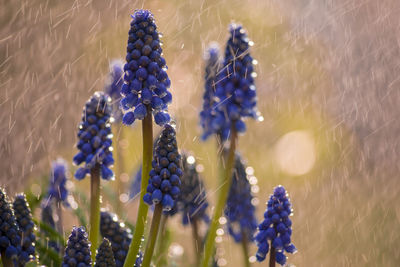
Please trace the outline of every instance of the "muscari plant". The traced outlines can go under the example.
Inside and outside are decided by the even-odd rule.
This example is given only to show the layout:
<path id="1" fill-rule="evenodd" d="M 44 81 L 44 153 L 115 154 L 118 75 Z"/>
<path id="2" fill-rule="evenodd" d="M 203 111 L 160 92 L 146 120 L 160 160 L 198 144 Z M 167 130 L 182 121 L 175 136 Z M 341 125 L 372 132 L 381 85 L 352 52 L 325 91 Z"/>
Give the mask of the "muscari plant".
<path id="1" fill-rule="evenodd" d="M 208 113 L 215 113 L 215 118 L 219 119 L 213 121 L 212 130 L 215 135 L 222 141 L 229 139 L 229 148 L 227 153 L 222 152 L 219 163 L 221 171 L 220 188 L 217 202 L 207 236 L 201 266 L 204 267 L 208 266 L 213 253 L 216 233 L 219 223 L 219 218 L 221 217 L 232 181 L 232 177 L 238 133 L 244 133 L 246 129 L 244 119 L 248 117 L 255 118 L 259 117 L 256 105 L 257 101 L 254 80 L 255 77 L 253 63 L 255 63 L 249 53 L 249 49 L 252 44 L 248 38 L 246 33 L 242 26 L 235 24 L 230 24 L 230 37 L 227 43 L 223 62 L 220 70 L 216 76 L 215 94 L 216 104 L 206 107 L 214 109 Z"/>
<path id="2" fill-rule="evenodd" d="M 84 227 L 73 227 L 72 231 L 68 239 L 67 248 L 66 246 L 62 267 L 78 266 L 81 267 L 89 267 L 92 265 L 91 252 L 91 248 L 90 250 L 91 245 L 88 239 L 88 235 L 86 232 Z"/>
<path id="3" fill-rule="evenodd" d="M 270 252 L 270 259 L 269 263 L 270 267 L 275 266 L 275 262 L 284 265 L 287 259 L 284 252 L 291 253 L 295 253 L 297 250 L 295 246 L 291 243 L 291 239 L 292 229 L 291 230 L 292 222 L 290 218 L 288 217 L 292 215 L 292 210 L 289 196 L 283 186 L 277 186 L 267 202 L 267 209 L 264 215 L 264 220 L 258 225 L 258 232 L 255 239 L 257 243 L 258 249 L 256 256 L 257 260 L 261 262 L 265 260 L 267 253 Z"/>
<path id="4" fill-rule="evenodd" d="M 36 236 L 34 232 L 35 230 L 35 225 L 32 219 L 32 214 L 24 194 L 18 194 L 15 198 L 13 204 L 13 208 L 17 224 L 18 225 L 21 238 L 21 250 L 20 254 L 18 258 L 18 262 L 19 266 L 24 266 L 28 262 L 35 259 L 35 246 Z"/>
<path id="5" fill-rule="evenodd" d="M 122 267 L 126 258 L 130 243 L 132 239 L 132 234 L 130 229 L 126 227 L 124 223 L 119 220 L 117 215 L 107 211 L 101 211 L 100 231 L 103 238 L 106 238 L 110 241 L 115 261 L 116 267 Z M 139 267 L 141 262 L 141 253 L 139 253 L 135 261 L 135 267 Z"/>
<path id="6" fill-rule="evenodd" d="M 113 252 L 110 241 L 108 239 L 104 238 L 100 245 L 97 252 L 96 257 L 96 261 L 94 265 L 94 267 L 116 267 L 116 265 Z"/>
<path id="7" fill-rule="evenodd" d="M 168 89 L 170 86 L 170 80 L 167 74 L 167 65 L 162 53 L 160 35 L 157 29 L 154 18 L 150 11 L 146 10 L 136 10 L 132 16 L 128 38 L 126 62 L 124 66 L 124 83 L 121 89 L 121 93 L 123 97 L 120 104 L 124 112 L 123 123 L 129 125 L 133 124 L 135 120 L 142 120 L 143 159 L 142 171 L 141 192 L 138 213 L 133 237 L 124 267 L 132 267 L 139 252 L 148 210 L 148 206 L 144 202 L 143 198 L 146 192 L 151 168 L 153 140 L 153 130 L 152 119 L 154 115 L 155 123 L 162 126 L 170 121 L 170 117 L 167 111 L 168 105 L 172 100 L 172 96 Z"/>
<path id="8" fill-rule="evenodd" d="M 244 266 L 250 266 L 249 259 L 249 251 L 248 253 L 249 244 L 254 240 L 253 236 L 257 229 L 257 220 L 255 214 L 255 207 L 252 201 L 253 201 L 252 188 L 246 172 L 246 168 L 239 153 L 236 154 L 235 165 L 232 180 L 232 182 L 224 212 L 227 219 L 227 226 L 229 234 L 231 235 L 236 243 L 241 243 L 244 254 Z"/>
<path id="9" fill-rule="evenodd" d="M 110 97 L 102 92 L 95 92 L 93 96 L 86 102 L 83 112 L 82 121 L 79 126 L 78 136 L 79 140 L 77 146 L 80 151 L 75 156 L 73 160 L 76 165 L 84 164 L 75 171 L 75 178 L 79 180 L 83 180 L 88 173 L 91 177 L 90 206 L 90 227 L 89 238 L 92 245 L 92 256 L 94 262 L 95 252 L 99 243 L 100 221 L 100 177 L 105 180 L 109 180 L 114 178 L 114 174 L 109 167 L 114 163 L 112 152 L 112 136 L 110 124 L 113 120 L 111 115 L 112 113 L 111 101 Z"/>
<path id="10" fill-rule="evenodd" d="M 21 244 L 21 239 L 20 232 L 14 213 L 13 209 L 6 193 L 4 189 L 0 187 L 0 249 L 2 262 L 5 267 L 11 267 L 15 266 L 14 263 L 17 264 L 20 255 L 22 251 Z"/>
<path id="11" fill-rule="evenodd" d="M 220 179 L 217 194 L 217 200 L 211 221 L 207 213 L 208 204 L 205 187 L 197 170 L 194 156 L 187 154 L 180 155 L 177 144 L 175 126 L 169 124 L 168 104 L 173 100 L 169 88 L 171 83 L 167 74 L 167 66 L 162 52 L 160 36 L 153 15 L 147 10 L 136 10 L 132 16 L 128 39 L 126 63 L 111 62 L 109 80 L 103 92 L 97 92 L 86 102 L 78 132 L 78 151 L 73 160 L 77 167 L 74 178 L 81 180 L 90 174 L 90 214 L 89 239 L 84 227 L 74 227 L 64 251 L 62 216 L 53 210 L 61 211 L 61 204 L 69 208 L 67 184 L 67 163 L 59 160 L 53 163 L 49 188 L 42 201 L 42 213 L 41 229 L 46 234 L 54 234 L 52 228 L 57 229 L 59 243 L 49 238 L 48 246 L 64 254 L 61 266 L 122 266 L 149 267 L 151 263 L 160 264 L 160 259 L 154 260 L 153 253 L 157 242 L 162 243 L 164 228 L 168 218 L 180 213 L 182 217 L 182 225 L 191 225 L 197 257 L 196 266 L 208 267 L 215 252 L 215 239 L 221 216 L 225 215 L 228 232 L 237 243 L 242 243 L 245 259 L 245 266 L 249 266 L 248 248 L 255 240 L 258 247 L 256 258 L 262 262 L 270 252 L 270 267 L 276 262 L 283 265 L 287 261 L 284 252 L 293 253 L 297 250 L 291 242 L 291 206 L 284 187 L 277 187 L 268 202 L 264 221 L 257 228 L 251 187 L 245 166 L 236 151 L 238 135 L 246 131 L 245 118 L 257 119 L 259 115 L 256 106 L 254 61 L 248 52 L 252 44 L 241 25 L 232 24 L 229 29 L 230 35 L 222 59 L 217 45 L 211 45 L 206 53 L 205 86 L 203 109 L 200 114 L 200 124 L 203 130 L 202 140 L 215 136 L 218 142 Z M 113 164 L 111 123 L 115 120 L 131 126 L 137 119 L 142 121 L 143 156 L 139 182 L 134 189 L 140 194 L 137 218 L 133 236 L 129 228 L 112 213 L 100 210 L 100 178 L 111 181 L 115 176 L 110 168 Z M 3 189 L 0 189 L 0 250 L 4 267 L 24 264 L 35 258 L 35 228 L 28 205 L 23 195 L 17 196 L 12 207 Z M 153 211 L 148 239 L 143 238 L 149 205 Z M 163 128 L 153 148 L 153 117 L 155 123 Z M 200 236 L 198 227 L 201 222 L 209 227 L 205 237 Z M 144 239 L 146 243 L 145 250 L 140 251 Z M 55 213 L 59 219 L 57 227 L 54 218 Z M 103 239 L 100 245 L 100 235 Z"/>

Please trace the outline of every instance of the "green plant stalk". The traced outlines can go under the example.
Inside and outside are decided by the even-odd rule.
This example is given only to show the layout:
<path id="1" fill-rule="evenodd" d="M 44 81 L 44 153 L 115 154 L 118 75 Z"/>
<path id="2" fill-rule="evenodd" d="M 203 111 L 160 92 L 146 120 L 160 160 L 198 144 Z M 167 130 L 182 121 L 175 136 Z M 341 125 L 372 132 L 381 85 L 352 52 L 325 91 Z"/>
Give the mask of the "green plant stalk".
<path id="1" fill-rule="evenodd" d="M 141 266 L 144 267 L 149 267 L 151 262 L 151 258 L 152 258 L 157 237 L 160 226 L 160 222 L 162 215 L 162 206 L 160 203 L 155 205 L 155 209 L 153 215 L 150 231 L 148 240 L 146 248 L 144 255 L 143 261 Z"/>
<path id="2" fill-rule="evenodd" d="M 276 259 L 276 252 L 275 248 L 271 246 L 270 254 L 269 267 L 275 267 Z"/>
<path id="3" fill-rule="evenodd" d="M 148 210 L 148 205 L 143 201 L 143 197 L 145 194 L 148 183 L 149 177 L 149 173 L 151 169 L 152 156 L 153 148 L 153 137 L 152 118 L 152 114 L 150 109 L 148 106 L 147 110 L 147 114 L 142 123 L 143 154 L 143 162 L 142 171 L 141 188 L 138 212 L 134 233 L 124 265 L 124 267 L 130 267 L 134 266 L 139 250 L 141 244 L 141 240 L 144 232 L 144 228 L 146 221 Z"/>
<path id="4" fill-rule="evenodd" d="M 250 267 L 251 265 L 249 259 L 248 243 L 247 236 L 243 230 L 242 233 L 242 241 L 241 241 L 243 253 L 244 259 L 244 266 L 246 267 Z"/>
<path id="5" fill-rule="evenodd" d="M 1 253 L 1 257 L 2 263 L 4 267 L 14 267 L 14 265 L 12 259 L 6 257 L 5 255 L 5 251 L 2 251 Z"/>
<path id="6" fill-rule="evenodd" d="M 230 143 L 230 147 L 228 153 L 227 161 L 226 166 L 220 166 L 220 168 L 224 168 L 223 175 L 219 189 L 220 190 L 217 203 L 208 233 L 206 241 L 204 250 L 204 254 L 202 258 L 202 262 L 200 266 L 205 267 L 209 266 L 211 256 L 213 255 L 214 247 L 215 243 L 216 231 L 219 224 L 219 219 L 222 214 L 228 195 L 229 190 L 232 182 L 232 177 L 233 169 L 235 158 L 235 154 L 237 138 L 237 134 L 236 130 L 232 126 L 231 130 Z"/>
<path id="7" fill-rule="evenodd" d="M 91 192 L 90 199 L 91 197 L 90 208 L 90 224 L 89 239 L 91 243 L 91 250 L 92 262 L 95 262 L 96 251 L 99 243 L 100 227 L 100 165 L 96 164 L 94 168 L 91 171 Z"/>
<path id="8" fill-rule="evenodd" d="M 191 221 L 192 234 L 194 243 L 194 253 L 196 256 L 196 261 L 195 266 L 199 266 L 200 260 L 200 256 L 202 253 L 202 244 L 198 231 L 198 222 L 197 218 L 193 218 Z"/>
<path id="9" fill-rule="evenodd" d="M 166 228 L 168 219 L 169 216 L 165 215 L 167 216 L 162 216 L 160 224 L 159 236 L 157 239 L 159 240 L 155 255 L 155 256 L 159 256 L 157 262 L 155 262 L 156 266 L 167 266 L 166 251 L 168 248 L 169 244 L 169 240 L 167 230 Z"/>
<path id="10" fill-rule="evenodd" d="M 117 131 L 119 134 L 118 140 L 116 137 L 115 143 L 117 160 L 118 164 L 116 182 L 116 190 L 117 196 L 115 200 L 116 208 L 116 213 L 120 218 L 124 217 L 122 215 L 122 204 L 120 200 L 120 196 L 123 191 L 124 191 L 123 187 L 124 187 L 123 183 L 120 178 L 124 171 L 124 161 L 123 152 L 121 146 L 119 145 L 119 141 L 124 138 L 123 137 L 123 132 L 124 127 L 122 127 L 122 123 L 120 123 L 118 128 Z"/>

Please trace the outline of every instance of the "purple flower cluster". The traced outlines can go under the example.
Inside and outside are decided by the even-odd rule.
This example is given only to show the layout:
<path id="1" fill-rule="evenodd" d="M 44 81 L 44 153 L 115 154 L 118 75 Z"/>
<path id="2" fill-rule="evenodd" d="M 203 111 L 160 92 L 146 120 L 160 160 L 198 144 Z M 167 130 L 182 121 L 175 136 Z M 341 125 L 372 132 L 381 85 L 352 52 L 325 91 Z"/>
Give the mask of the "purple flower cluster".
<path id="1" fill-rule="evenodd" d="M 83 267 L 91 267 L 91 253 L 90 248 L 91 244 L 88 240 L 88 235 L 83 227 L 73 227 L 71 234 L 68 239 L 67 246 L 65 250 L 65 253 L 62 265 L 62 267 L 76 266 Z"/>
<path id="2" fill-rule="evenodd" d="M 123 62 L 120 60 L 114 60 L 110 62 L 110 70 L 109 74 L 104 90 L 105 93 L 111 97 L 112 101 L 111 105 L 112 107 L 112 115 L 116 123 L 120 123 L 123 115 L 119 107 L 119 105 L 121 98 L 121 90 L 123 83 L 123 73 L 124 75 L 123 66 Z"/>
<path id="3" fill-rule="evenodd" d="M 153 113 L 156 124 L 162 126 L 170 121 L 170 117 L 167 111 L 168 105 L 172 100 L 172 96 L 168 89 L 171 83 L 166 71 L 167 71 L 166 61 L 163 57 L 160 38 L 154 18 L 150 11 L 146 10 L 136 10 L 132 16 L 131 27 L 129 31 L 129 35 L 127 49 L 126 63 L 124 67 L 124 83 L 121 89 L 121 93 L 123 97 L 120 104 L 124 112 L 123 123 L 130 125 L 136 120 L 143 120 L 149 111 Z"/>
<path id="4" fill-rule="evenodd" d="M 74 156 L 73 161 L 77 166 L 84 162 L 84 167 L 78 168 L 74 176 L 79 180 L 83 179 L 86 175 L 90 173 L 95 166 L 99 166 L 101 170 L 101 177 L 106 180 L 111 180 L 114 176 L 113 171 L 109 168 L 114 162 L 112 151 L 112 142 L 111 125 L 112 119 L 111 115 L 112 109 L 110 105 L 111 98 L 102 92 L 97 92 L 86 102 L 81 123 L 79 126 L 78 136 L 79 140 L 77 146 L 80 151 Z"/>
<path id="5" fill-rule="evenodd" d="M 13 203 L 13 207 L 18 227 L 19 227 L 21 238 L 22 236 L 21 249 L 21 253 L 18 260 L 20 266 L 24 266 L 28 262 L 35 259 L 35 245 L 36 237 L 34 233 L 35 225 L 32 219 L 32 215 L 24 193 L 16 196 Z"/>
<path id="6" fill-rule="evenodd" d="M 236 242 L 241 242 L 244 236 L 247 242 L 251 242 L 256 231 L 257 227 L 257 221 L 255 215 L 255 207 L 252 202 L 253 198 L 251 190 L 251 186 L 247 177 L 246 168 L 239 154 L 236 154 L 235 167 L 232 180 L 232 185 L 231 185 L 225 210 L 225 214 L 227 218 L 227 226 L 230 234 Z"/>
<path id="7" fill-rule="evenodd" d="M 174 207 L 175 203 L 181 192 L 180 189 L 181 181 L 180 179 L 183 173 L 181 169 L 181 157 L 178 151 L 175 129 L 171 125 L 167 124 L 164 127 L 158 140 L 153 154 L 152 169 L 149 174 L 150 176 L 147 192 L 142 199 L 149 205 L 161 203 L 164 211 L 169 211 Z"/>
<path id="8" fill-rule="evenodd" d="M 253 65 L 255 62 L 248 52 L 252 43 L 248 38 L 246 32 L 241 25 L 230 24 L 230 37 L 226 46 L 223 64 L 218 72 L 215 84 L 215 98 L 217 101 L 212 108 L 213 114 L 210 126 L 205 127 L 205 136 L 215 133 L 225 140 L 229 137 L 230 132 L 232 128 L 241 133 L 246 132 L 246 126 L 244 122 L 244 118 L 249 117 L 254 118 L 258 118 L 256 90 L 254 83 L 255 74 Z M 205 98 L 206 106 L 208 99 Z"/>
<path id="9" fill-rule="evenodd" d="M 116 265 L 110 241 L 108 239 L 104 238 L 98 249 L 96 256 L 96 260 L 94 266 L 95 267 L 116 267 Z"/>
<path id="10" fill-rule="evenodd" d="M 256 236 L 256 241 L 258 246 L 258 250 L 256 256 L 258 261 L 263 261 L 269 251 L 270 246 L 276 250 L 276 261 L 283 266 L 286 262 L 286 257 L 284 254 L 285 251 L 289 253 L 295 253 L 297 248 L 291 243 L 292 225 L 292 221 L 288 218 L 292 213 L 290 200 L 283 186 L 276 187 L 267 204 L 267 209 L 264 215 L 264 220 L 258 227 L 259 231 Z"/>
<path id="11" fill-rule="evenodd" d="M 199 174 L 196 169 L 196 162 L 194 157 L 190 155 L 183 154 L 183 172 L 181 188 L 182 192 L 177 204 L 177 208 L 178 212 L 182 212 L 182 223 L 185 225 L 189 223 L 193 220 L 202 220 L 208 223 L 210 219 L 207 214 L 208 201 L 207 200 L 205 187 L 201 178 Z"/>
<path id="12" fill-rule="evenodd" d="M 5 254 L 5 257 L 14 261 L 18 260 L 18 257 L 21 252 L 21 237 L 19 233 L 19 228 L 16 221 L 14 213 L 6 193 L 4 189 L 0 187 L 0 252 Z"/>
<path id="13" fill-rule="evenodd" d="M 114 214 L 106 211 L 102 211 L 100 218 L 100 232 L 103 237 L 108 239 L 111 243 L 112 249 L 114 256 L 115 262 L 117 267 L 123 267 L 127 253 L 132 239 L 132 235 L 130 229 L 126 227 L 124 223 L 119 221 L 118 217 Z"/>
<path id="14" fill-rule="evenodd" d="M 52 163 L 52 168 L 50 176 L 50 181 L 48 189 L 48 201 L 50 202 L 54 199 L 57 203 L 62 203 L 69 208 L 69 204 L 67 199 L 68 195 L 68 191 L 66 187 L 67 177 L 67 169 L 68 169 L 66 161 L 62 159 L 58 159 Z"/>
<path id="15" fill-rule="evenodd" d="M 224 120 L 224 116 L 220 117 L 221 113 L 217 112 L 216 109 L 217 100 L 215 96 L 216 85 L 217 81 L 217 75 L 220 63 L 219 60 L 219 46 L 213 42 L 208 48 L 205 57 L 206 64 L 205 67 L 205 91 L 203 97 L 203 108 L 200 114 L 200 123 L 203 129 L 202 139 L 205 140 L 217 130 L 221 128 L 219 126 Z"/>

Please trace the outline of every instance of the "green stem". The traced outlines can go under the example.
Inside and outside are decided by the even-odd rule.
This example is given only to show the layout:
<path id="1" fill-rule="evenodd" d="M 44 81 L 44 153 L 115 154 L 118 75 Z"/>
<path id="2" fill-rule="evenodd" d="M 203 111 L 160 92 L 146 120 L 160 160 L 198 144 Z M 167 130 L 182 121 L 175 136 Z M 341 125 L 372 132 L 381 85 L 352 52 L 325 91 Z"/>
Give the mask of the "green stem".
<path id="1" fill-rule="evenodd" d="M 124 127 L 122 127 L 122 123 L 120 123 L 118 128 L 117 131 L 119 134 L 116 139 L 115 141 L 116 151 L 117 161 L 118 169 L 117 167 L 116 187 L 117 196 L 115 200 L 116 206 L 116 213 L 121 219 L 122 215 L 122 204 L 120 200 L 120 196 L 121 194 L 124 190 L 124 186 L 122 180 L 120 179 L 122 174 L 123 174 L 124 168 L 124 161 L 123 152 L 121 147 L 119 143 L 120 140 L 123 139 L 123 131 Z"/>
<path id="2" fill-rule="evenodd" d="M 241 241 L 243 251 L 245 267 L 250 267 L 251 265 L 249 260 L 248 243 L 247 237 L 246 233 L 242 231 L 242 243 Z"/>
<path id="3" fill-rule="evenodd" d="M 156 251 L 156 255 L 159 257 L 156 263 L 156 266 L 166 266 L 167 264 L 167 260 L 165 256 L 167 255 L 166 251 L 168 248 L 169 244 L 169 240 L 166 227 L 167 225 L 168 217 L 170 216 L 162 216 L 160 225 L 159 236 L 157 239 L 159 240 L 158 245 Z"/>
<path id="4" fill-rule="evenodd" d="M 276 257 L 276 253 L 275 248 L 271 246 L 270 255 L 269 267 L 275 267 Z"/>
<path id="5" fill-rule="evenodd" d="M 151 259 L 153 255 L 155 244 L 157 239 L 157 235 L 160 227 L 160 222 L 162 214 L 162 205 L 158 203 L 155 207 L 150 230 L 149 237 L 144 255 L 143 261 L 142 263 L 142 267 L 149 267 L 151 262 Z"/>
<path id="6" fill-rule="evenodd" d="M 96 252 L 99 243 L 100 225 L 100 165 L 96 164 L 94 168 L 91 171 L 91 187 L 90 218 L 90 226 L 89 239 L 91 243 L 91 251 L 92 261 L 94 264 Z"/>
<path id="7" fill-rule="evenodd" d="M 12 259 L 6 257 L 5 254 L 5 250 L 1 252 L 1 259 L 4 267 L 14 267 L 14 265 Z"/>
<path id="8" fill-rule="evenodd" d="M 142 123 L 143 154 L 143 160 L 142 173 L 141 186 L 140 199 L 138 213 L 135 227 L 133 236 L 126 259 L 123 267 L 130 267 L 134 266 L 135 261 L 139 251 L 143 234 L 148 211 L 148 205 L 143 201 L 143 197 L 145 194 L 148 183 L 149 177 L 149 173 L 151 169 L 152 156 L 153 148 L 153 137 L 152 118 L 152 114 L 150 109 L 148 106 L 147 110 L 147 114 Z"/>
<path id="9" fill-rule="evenodd" d="M 233 127 L 231 130 L 230 145 L 226 166 L 221 166 L 221 168 L 224 168 L 224 174 L 219 190 L 220 190 L 218 199 L 217 203 L 208 233 L 205 245 L 204 254 L 202 260 L 201 266 L 206 267 L 209 265 L 211 256 L 212 256 L 214 249 L 216 233 L 217 228 L 219 224 L 219 219 L 222 214 L 227 199 L 230 186 L 231 186 L 233 169 L 234 165 L 235 158 L 235 154 L 237 138 L 237 132 Z"/>

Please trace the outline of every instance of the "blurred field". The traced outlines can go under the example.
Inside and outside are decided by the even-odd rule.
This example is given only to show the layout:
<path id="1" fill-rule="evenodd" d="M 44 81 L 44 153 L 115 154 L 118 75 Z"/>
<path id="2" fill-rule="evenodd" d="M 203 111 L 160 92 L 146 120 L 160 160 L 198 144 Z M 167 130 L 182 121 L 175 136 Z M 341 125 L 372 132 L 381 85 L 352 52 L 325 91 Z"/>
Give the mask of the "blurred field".
<path id="1" fill-rule="evenodd" d="M 258 219 L 262 218 L 266 201 L 274 186 L 282 183 L 290 193 L 295 212 L 293 219 L 293 241 L 300 253 L 289 256 L 289 262 L 296 266 L 400 266 L 400 189 L 399 185 L 400 157 L 400 78 L 400 34 L 399 1 L 316 0 L 306 1 L 247 0 L 201 1 L 190 0 L 122 1 L 0 0 L 0 181 L 12 192 L 32 189 L 36 192 L 44 190 L 46 181 L 40 178 L 49 173 L 50 162 L 60 155 L 70 160 L 75 152 L 75 132 L 81 116 L 81 107 L 94 91 L 103 89 L 110 59 L 125 58 L 127 35 L 131 13 L 138 8 L 149 8 L 154 13 L 159 29 L 163 33 L 164 53 L 169 69 L 174 99 L 170 110 L 177 123 L 179 147 L 195 152 L 197 160 L 205 168 L 203 173 L 211 201 L 217 186 L 215 144 L 213 140 L 203 143 L 198 139 L 201 133 L 198 123 L 203 91 L 203 51 L 209 42 L 216 41 L 224 48 L 228 24 L 233 21 L 242 23 L 255 43 L 251 53 L 258 61 L 256 81 L 259 99 L 259 108 L 264 118 L 262 122 L 248 121 L 248 131 L 240 139 L 239 150 L 254 169 L 259 182 Z M 141 162 L 141 128 L 137 125 L 115 133 L 117 146 L 124 152 L 124 171 L 130 175 Z M 228 266 L 239 266 L 242 261 L 240 247 L 226 237 L 221 247 Z M 293 175 L 284 170 L 277 154 L 277 147 L 285 148 L 283 152 L 300 160 L 301 175 Z M 187 255 L 193 254 L 189 230 L 174 222 L 172 229 L 175 242 L 183 246 Z M 312 146 L 303 145 L 304 139 L 295 139 L 291 146 L 277 146 L 283 135 L 295 131 L 304 131 Z M 136 216 L 135 201 L 125 203 L 125 218 L 134 223 Z M 73 182 L 84 193 L 88 185 L 87 179 L 82 182 Z M 177 260 L 180 266 L 189 266 L 188 262 L 181 260 L 193 258 L 185 256 Z M 110 206 L 111 198 L 105 194 L 105 206 Z M 106 191 L 114 187 L 115 182 L 104 185 Z M 68 227 L 78 222 L 69 220 Z M 301 167 L 311 163 L 309 170 Z"/>

